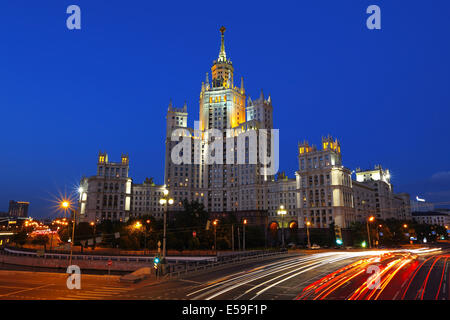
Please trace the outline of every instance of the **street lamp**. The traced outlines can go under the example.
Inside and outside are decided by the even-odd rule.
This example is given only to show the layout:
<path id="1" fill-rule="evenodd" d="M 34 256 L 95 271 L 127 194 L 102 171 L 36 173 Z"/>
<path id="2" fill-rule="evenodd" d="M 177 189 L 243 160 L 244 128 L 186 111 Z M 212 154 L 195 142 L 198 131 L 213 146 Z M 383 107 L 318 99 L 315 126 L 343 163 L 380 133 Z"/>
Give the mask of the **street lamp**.
<path id="1" fill-rule="evenodd" d="M 70 252 L 70 256 L 69 265 L 72 265 L 73 243 L 74 245 L 74 235 L 76 216 L 76 211 L 72 209 L 73 215 L 73 219 L 72 234 Z M 68 210 L 70 213 L 71 208 L 71 204 L 70 201 L 66 200 L 62 200 L 60 203 L 60 207 L 64 210 Z"/>
<path id="2" fill-rule="evenodd" d="M 280 205 L 280 207 L 278 211 L 277 210 L 278 215 L 281 215 L 281 221 L 282 239 L 282 245 L 283 249 L 285 247 L 284 232 L 284 215 L 288 214 L 286 213 L 288 212 L 284 209 L 284 205 Z"/>
<path id="3" fill-rule="evenodd" d="M 150 221 L 148 218 L 146 221 L 146 225 L 144 229 L 144 256 L 146 253 L 147 240 L 146 242 L 147 235 L 147 228 L 150 223 Z"/>
<path id="4" fill-rule="evenodd" d="M 93 245 L 92 248 L 94 251 L 96 242 L 95 236 L 96 232 L 96 224 L 93 220 L 92 222 L 90 222 L 91 227 L 93 227 L 93 243 L 92 241 Z"/>
<path id="5" fill-rule="evenodd" d="M 165 205 L 164 208 L 163 230 L 163 257 L 162 261 L 163 265 L 165 264 L 166 252 L 166 232 L 167 227 L 166 226 L 167 222 L 167 218 L 168 204 L 172 205 L 174 201 L 173 199 L 169 198 L 169 191 L 165 188 L 163 192 L 164 196 L 160 199 L 160 205 Z"/>
<path id="6" fill-rule="evenodd" d="M 214 247 L 216 254 L 217 257 L 217 243 L 216 230 L 218 222 L 218 221 L 216 218 L 212 223 L 214 227 Z"/>
<path id="7" fill-rule="evenodd" d="M 134 229 L 139 230 L 142 228 L 142 223 L 140 221 L 136 221 L 136 222 L 133 226 Z M 140 248 L 140 239 L 139 241 L 139 250 Z M 144 250 L 144 256 L 145 254 L 145 248 Z"/>
<path id="8" fill-rule="evenodd" d="M 369 248 L 373 247 L 372 246 L 370 236 L 369 226 L 369 222 L 373 222 L 375 220 L 374 216 L 371 216 L 367 219 L 366 224 L 366 225 L 368 237 Z"/>
<path id="9" fill-rule="evenodd" d="M 247 219 L 244 219 L 243 222 L 243 250 L 244 252 L 246 247 L 245 244 L 245 226 L 246 226 L 248 222 Z"/>
<path id="10" fill-rule="evenodd" d="M 308 221 L 306 222 L 307 230 L 307 234 L 308 248 L 312 247 L 311 246 L 310 241 L 309 226 L 312 224 Z"/>

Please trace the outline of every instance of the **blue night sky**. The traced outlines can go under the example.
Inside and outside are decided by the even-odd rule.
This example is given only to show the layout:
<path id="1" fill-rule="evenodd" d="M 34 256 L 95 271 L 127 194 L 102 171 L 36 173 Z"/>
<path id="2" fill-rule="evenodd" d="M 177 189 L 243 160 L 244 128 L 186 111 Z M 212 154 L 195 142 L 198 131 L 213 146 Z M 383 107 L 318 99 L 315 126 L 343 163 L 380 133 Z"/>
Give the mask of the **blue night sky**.
<path id="1" fill-rule="evenodd" d="M 137 184 L 147 177 L 154 177 L 157 183 L 163 183 L 165 115 L 170 98 L 180 108 L 187 101 L 190 127 L 198 117 L 198 100 L 202 82 L 219 52 L 220 40 L 219 26 L 226 26 L 226 50 L 235 68 L 235 80 L 243 76 L 247 94 L 256 99 L 262 91 L 271 95 L 274 107 L 274 127 L 280 129 L 280 168 L 293 178 L 297 166 L 297 141 L 305 139 L 318 145 L 322 136 L 331 134 L 341 141 L 344 165 L 349 168 L 371 168 L 378 163 L 391 170 L 395 191 L 411 193 L 439 203 L 450 202 L 450 150 L 449 146 L 450 92 L 450 1 L 319 0 L 313 1 L 209 1 L 201 2 L 147 1 L 54 0 L 30 1 L 13 0 L 0 2 L 1 49 L 0 54 L 0 76 L 1 140 L 0 211 L 7 211 L 9 199 L 30 201 L 30 215 L 45 217 L 55 214 L 51 201 L 59 192 L 72 191 L 81 177 L 95 174 L 98 150 L 108 151 L 110 161 L 119 161 L 122 152 L 130 154 L 130 174 Z M 75 31 L 66 29 L 66 7 L 72 4 L 81 6 L 82 30 Z M 382 30 L 366 29 L 366 9 L 371 3 L 381 6 Z"/>

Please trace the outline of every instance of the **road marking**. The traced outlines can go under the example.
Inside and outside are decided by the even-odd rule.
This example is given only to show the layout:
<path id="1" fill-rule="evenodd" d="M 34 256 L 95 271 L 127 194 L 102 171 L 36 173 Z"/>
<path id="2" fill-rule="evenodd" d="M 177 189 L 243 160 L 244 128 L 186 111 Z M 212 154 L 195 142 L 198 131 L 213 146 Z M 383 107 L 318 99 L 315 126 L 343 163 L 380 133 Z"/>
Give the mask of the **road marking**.
<path id="1" fill-rule="evenodd" d="M 101 299 L 106 297 L 104 296 L 92 295 L 86 294 L 80 295 L 82 294 L 78 294 L 74 295 L 70 295 L 64 297 L 66 298 L 75 299 L 87 300 L 85 299 Z"/>
<path id="2" fill-rule="evenodd" d="M 102 288 L 98 289 L 94 289 L 94 291 L 101 292 L 99 291 L 104 292 L 114 292 L 118 293 L 122 292 L 129 291 L 129 289 L 125 288 L 107 289 L 105 288 Z"/>
<path id="3" fill-rule="evenodd" d="M 394 295 L 393 300 L 396 300 L 397 296 L 399 295 L 400 291 L 396 291 L 398 292 Z"/>
<path id="4" fill-rule="evenodd" d="M 180 281 L 185 282 L 192 283 L 200 285 L 204 284 L 204 283 L 196 281 L 184 279 L 177 279 Z"/>
<path id="5" fill-rule="evenodd" d="M 6 294 L 0 295 L 0 297 L 3 297 L 17 294 L 18 293 L 30 291 L 43 288 L 46 287 L 53 286 L 53 284 L 45 284 L 47 285 L 40 286 L 38 287 L 25 289 L 13 292 Z"/>
<path id="6" fill-rule="evenodd" d="M 406 284 L 408 281 L 408 279 L 406 279 L 401 286 L 402 289 Z"/>
<path id="7" fill-rule="evenodd" d="M 64 298 L 61 299 L 68 300 L 100 300 L 101 298 L 102 297 L 97 297 L 81 296 L 68 296 Z"/>

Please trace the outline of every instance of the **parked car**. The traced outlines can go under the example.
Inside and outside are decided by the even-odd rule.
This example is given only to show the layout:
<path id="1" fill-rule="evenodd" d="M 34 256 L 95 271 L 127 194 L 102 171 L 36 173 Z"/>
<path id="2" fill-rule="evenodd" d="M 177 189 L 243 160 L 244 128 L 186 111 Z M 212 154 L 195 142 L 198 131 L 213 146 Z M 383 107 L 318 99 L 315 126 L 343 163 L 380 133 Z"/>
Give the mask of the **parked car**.
<path id="1" fill-rule="evenodd" d="M 320 246 L 316 244 L 313 244 L 311 247 L 311 249 L 320 249 Z"/>

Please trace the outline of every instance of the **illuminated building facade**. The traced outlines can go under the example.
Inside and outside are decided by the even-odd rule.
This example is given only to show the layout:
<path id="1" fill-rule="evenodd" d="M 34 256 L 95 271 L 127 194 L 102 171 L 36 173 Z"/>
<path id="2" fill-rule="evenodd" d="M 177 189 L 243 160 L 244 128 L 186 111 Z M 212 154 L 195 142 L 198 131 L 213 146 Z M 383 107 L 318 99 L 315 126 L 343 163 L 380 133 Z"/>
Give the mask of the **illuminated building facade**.
<path id="1" fill-rule="evenodd" d="M 108 153 L 100 152 L 98 156 L 97 169 L 97 175 L 87 178 L 82 178 L 80 183 L 79 214 L 80 221 L 90 221 L 112 220 L 127 221 L 130 215 L 132 191 L 131 193 L 132 179 L 128 177 L 129 169 L 129 159 L 128 155 L 121 155 L 121 162 L 109 162 Z"/>
<path id="2" fill-rule="evenodd" d="M 381 219 L 388 219 L 393 218 L 397 219 L 410 220 L 411 218 L 410 198 L 409 194 L 403 193 L 395 194 L 391 182 L 391 175 L 388 169 L 383 169 L 381 165 L 376 165 L 373 170 L 366 170 L 356 169 L 355 195 L 363 189 L 366 189 L 370 193 L 364 197 L 358 196 L 359 198 L 355 203 L 355 207 L 357 212 L 364 212 L 366 215 L 369 214 Z M 364 214 L 359 213 L 357 218 L 364 219 Z"/>
<path id="3" fill-rule="evenodd" d="M 11 217 L 28 217 L 28 214 L 29 202 L 21 201 L 17 201 L 11 200 L 9 203 L 9 208 L 8 215 Z"/>
<path id="4" fill-rule="evenodd" d="M 299 228 L 304 228 L 309 221 L 312 228 L 327 228 L 333 222 L 340 227 L 348 227 L 351 222 L 355 221 L 355 216 L 353 208 L 353 203 L 351 171 L 343 166 L 339 140 L 335 140 L 331 137 L 322 138 L 322 148 L 318 149 L 315 145 L 309 145 L 307 141 L 298 145 L 299 155 L 299 169 L 296 173 L 297 189 L 297 203 L 299 223 Z"/>
<path id="5" fill-rule="evenodd" d="M 266 195 L 266 183 L 274 178 L 266 174 L 260 174 L 261 165 L 258 156 L 256 161 L 251 161 L 251 152 L 259 149 L 259 129 L 272 129 L 272 104 L 270 96 L 266 99 L 262 91 L 259 98 L 254 101 L 248 98 L 248 107 L 246 107 L 246 96 L 242 77 L 240 87 L 234 85 L 234 66 L 225 51 L 224 36 L 225 28 L 221 27 L 221 44 L 218 58 L 214 60 L 211 69 L 211 80 L 207 72 L 205 80 L 201 86 L 199 101 L 199 120 L 196 130 L 186 127 L 187 117 L 186 105 L 182 108 L 176 108 L 170 103 L 167 114 L 165 176 L 165 183 L 175 201 L 175 205 L 172 210 L 182 209 L 181 199 L 186 199 L 190 201 L 196 200 L 203 204 L 209 212 L 232 212 L 250 210 L 266 210 L 266 204 L 264 200 Z M 191 153 L 186 162 L 176 163 L 172 160 L 173 149 L 178 145 L 178 141 L 172 141 L 173 130 L 178 130 L 180 136 L 190 136 L 189 146 Z M 238 147 L 242 141 L 243 161 L 239 161 Z M 221 143 L 222 154 L 217 153 L 215 146 Z M 271 147 L 269 133 L 267 146 L 268 154 Z"/>
<path id="6" fill-rule="evenodd" d="M 219 56 L 212 64 L 210 77 L 208 73 L 202 83 L 199 98 L 199 119 L 194 128 L 188 127 L 188 114 L 186 102 L 182 107 L 175 107 L 171 100 L 167 109 L 166 124 L 164 185 L 156 185 L 152 179 L 147 179 L 141 184 L 135 184 L 128 175 L 130 159 L 123 155 L 120 163 L 109 162 L 106 152 L 98 154 L 97 175 L 81 180 L 80 215 L 86 221 L 108 219 L 125 221 L 131 217 L 150 215 L 161 218 L 164 211 L 159 201 L 166 187 L 174 203 L 168 211 L 175 212 L 183 209 L 182 200 L 201 202 L 210 214 L 219 217 L 233 212 L 240 219 L 248 215 L 259 221 L 265 221 L 273 229 L 279 228 L 283 220 L 283 228 L 305 228 L 308 221 L 312 228 L 329 228 L 331 222 L 342 228 L 348 228 L 352 222 L 365 220 L 368 214 L 374 214 L 379 218 L 410 218 L 409 194 L 393 194 L 389 171 L 377 166 L 374 170 L 356 172 L 356 181 L 352 181 L 352 172 L 343 166 L 340 142 L 332 137 L 323 137 L 320 149 L 305 142 L 298 144 L 298 170 L 293 178 L 288 178 L 284 173 L 268 174 L 267 168 L 262 164 L 258 150 L 263 146 L 260 133 L 267 136 L 266 153 L 269 157 L 274 153 L 272 140 L 273 118 L 272 98 L 261 93 L 255 100 L 247 97 L 242 77 L 239 87 L 234 84 L 235 69 L 225 50 L 224 33 L 226 29 L 222 27 Z M 278 213 L 281 205 L 286 212 L 282 219 Z M 217 146 L 221 146 L 222 153 L 218 152 Z"/>

